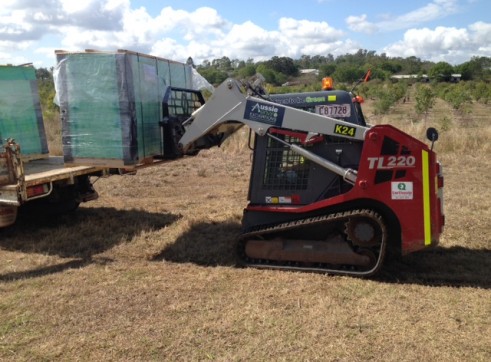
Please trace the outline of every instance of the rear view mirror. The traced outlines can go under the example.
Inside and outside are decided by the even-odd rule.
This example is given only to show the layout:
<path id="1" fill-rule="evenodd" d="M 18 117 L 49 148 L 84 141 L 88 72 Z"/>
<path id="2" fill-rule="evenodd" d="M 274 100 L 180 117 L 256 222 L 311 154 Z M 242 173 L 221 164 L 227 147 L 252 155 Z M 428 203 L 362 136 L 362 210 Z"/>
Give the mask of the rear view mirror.
<path id="1" fill-rule="evenodd" d="M 431 127 L 427 129 L 426 134 L 427 138 L 432 142 L 433 142 L 437 141 L 439 136 L 438 132 L 435 128 Z"/>
<path id="2" fill-rule="evenodd" d="M 438 132 L 435 128 L 431 127 L 427 129 L 426 134 L 427 138 L 431 141 L 431 150 L 433 150 L 433 146 L 435 141 L 437 141 L 439 136 Z"/>

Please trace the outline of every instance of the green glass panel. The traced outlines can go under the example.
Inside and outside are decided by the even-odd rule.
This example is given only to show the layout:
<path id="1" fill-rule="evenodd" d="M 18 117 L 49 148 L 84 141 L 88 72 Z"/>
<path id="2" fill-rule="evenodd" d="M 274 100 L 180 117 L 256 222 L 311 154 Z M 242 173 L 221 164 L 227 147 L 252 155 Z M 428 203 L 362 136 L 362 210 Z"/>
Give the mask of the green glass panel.
<path id="1" fill-rule="evenodd" d="M 69 153 L 75 158 L 98 158 L 119 159 L 123 158 L 123 149 L 121 123 L 121 110 L 115 56 L 111 54 L 77 54 L 68 56 L 64 61 L 64 82 L 63 87 L 66 91 L 64 99 L 65 108 L 67 113 L 63 123 L 63 145 L 65 154 Z"/>
<path id="2" fill-rule="evenodd" d="M 159 81 L 157 69 L 157 60 L 154 58 L 139 57 L 138 67 L 140 80 L 139 84 L 135 84 L 139 89 L 141 109 L 142 112 L 140 122 L 143 147 L 143 154 L 146 156 L 157 155 L 161 153 L 161 144 L 160 127 L 159 122 L 161 118 L 161 105 L 162 95 L 160 91 Z"/>
<path id="3" fill-rule="evenodd" d="M 126 165 L 140 163 L 144 157 L 162 155 L 162 145 L 160 124 L 162 113 L 161 101 L 167 85 L 171 84 L 180 87 L 191 87 L 191 69 L 183 64 L 170 62 L 162 59 L 135 53 L 88 53 L 58 54 L 56 89 L 62 112 L 63 140 L 65 160 L 70 161 L 79 158 L 90 158 L 123 160 Z"/>
<path id="4" fill-rule="evenodd" d="M 2 143 L 8 138 L 12 138 L 16 140 L 21 147 L 22 154 L 26 155 L 31 154 L 43 154 L 48 153 L 47 142 L 43 122 L 34 67 L 0 66 L 0 138 Z"/>

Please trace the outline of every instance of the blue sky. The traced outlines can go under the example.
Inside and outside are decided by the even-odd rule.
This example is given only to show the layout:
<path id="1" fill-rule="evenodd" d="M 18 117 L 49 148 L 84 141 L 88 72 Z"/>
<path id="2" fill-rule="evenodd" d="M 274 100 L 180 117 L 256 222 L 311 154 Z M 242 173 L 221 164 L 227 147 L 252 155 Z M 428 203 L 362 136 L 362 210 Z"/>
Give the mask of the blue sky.
<path id="1" fill-rule="evenodd" d="M 491 0 L 413 0 L 409 1 L 367 0 L 363 1 L 315 0 L 276 1 L 184 0 L 161 1 L 157 0 L 2 0 L 0 11 L 0 64 L 19 64 L 31 62 L 37 67 L 50 67 L 56 64 L 54 49 L 73 51 L 88 49 L 112 50 L 126 49 L 184 62 L 190 55 L 196 64 L 225 56 L 234 59 L 246 60 L 251 58 L 256 61 L 277 56 L 286 56 L 296 59 L 304 55 L 340 55 L 366 49 L 396 57 L 415 56 L 423 60 L 446 61 L 452 64 L 459 64 L 468 60 L 473 56 L 491 56 Z"/>

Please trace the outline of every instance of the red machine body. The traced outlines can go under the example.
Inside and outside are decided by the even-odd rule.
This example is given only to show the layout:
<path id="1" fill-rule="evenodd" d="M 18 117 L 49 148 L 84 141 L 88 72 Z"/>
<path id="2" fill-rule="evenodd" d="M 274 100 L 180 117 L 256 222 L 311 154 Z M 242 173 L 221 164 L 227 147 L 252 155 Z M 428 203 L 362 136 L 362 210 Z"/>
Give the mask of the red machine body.
<path id="1" fill-rule="evenodd" d="M 333 197 L 305 205 L 248 205 L 245 212 L 257 212 L 288 213 L 302 215 L 314 214 L 318 210 L 325 210 L 344 205 L 357 204 L 372 208 L 383 214 L 392 214 L 390 219 L 398 223 L 393 228 L 400 231 L 400 251 L 405 254 L 438 244 L 439 238 L 444 226 L 443 203 L 443 179 L 441 167 L 436 159 L 436 155 L 427 145 L 389 125 L 373 126 L 367 133 L 360 160 L 356 182 L 350 191 Z M 277 196 L 290 198 L 299 204 L 301 203 L 296 194 L 284 194 Z"/>
<path id="2" fill-rule="evenodd" d="M 438 136 L 437 131 L 431 128 L 426 131 L 432 147 L 390 125 L 367 125 L 361 108 L 352 93 L 339 90 L 278 95 L 266 100 L 258 91 L 255 95 L 244 94 L 236 81 L 230 80 L 218 87 L 212 99 L 194 113 L 180 141 L 184 149 L 205 148 L 219 144 L 243 125 L 247 125 L 254 134 L 253 154 L 247 206 L 242 219 L 242 232 L 238 241 L 238 254 L 246 266 L 309 271 L 362 276 L 374 275 L 382 266 L 387 250 L 404 255 L 436 245 L 443 230 L 443 179 L 441 167 L 432 148 Z"/>

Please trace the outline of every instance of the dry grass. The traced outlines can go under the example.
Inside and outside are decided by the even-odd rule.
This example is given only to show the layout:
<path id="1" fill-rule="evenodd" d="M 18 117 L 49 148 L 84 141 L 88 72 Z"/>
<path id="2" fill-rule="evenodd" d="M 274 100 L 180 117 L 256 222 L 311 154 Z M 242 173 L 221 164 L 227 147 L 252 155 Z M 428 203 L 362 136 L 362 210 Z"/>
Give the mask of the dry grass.
<path id="1" fill-rule="evenodd" d="M 246 202 L 250 163 L 244 134 L 223 146 L 180 161 L 141 171 L 136 175 L 101 179 L 95 185 L 101 195 L 99 200 L 86 204 L 75 213 L 51 221 L 27 218 L 0 234 L 0 360 L 202 360 L 225 361 L 258 360 L 379 361 L 489 361 L 491 357 L 491 209 L 489 142 L 489 117 L 490 107 L 476 106 L 473 113 L 460 116 L 439 103 L 426 123 L 439 127 L 443 114 L 452 122 L 435 146 L 445 166 L 445 197 L 447 224 L 440 248 L 391 261 L 378 278 L 366 279 L 236 268 L 233 240 L 239 232 L 242 209 Z M 424 132 L 408 104 L 401 104 L 381 121 L 393 123 L 422 137 Z M 368 103 L 366 109 L 371 121 L 375 123 Z"/>

